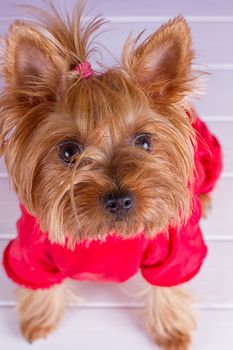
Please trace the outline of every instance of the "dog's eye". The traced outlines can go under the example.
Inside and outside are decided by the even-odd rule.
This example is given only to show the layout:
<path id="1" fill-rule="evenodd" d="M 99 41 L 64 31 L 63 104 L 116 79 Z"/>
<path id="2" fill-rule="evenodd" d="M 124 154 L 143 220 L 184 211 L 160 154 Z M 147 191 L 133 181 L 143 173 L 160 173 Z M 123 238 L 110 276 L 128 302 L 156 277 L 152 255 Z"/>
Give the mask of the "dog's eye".
<path id="1" fill-rule="evenodd" d="M 71 140 L 67 140 L 58 144 L 57 149 L 58 149 L 58 153 L 60 160 L 66 164 L 66 165 L 70 165 L 74 164 L 75 160 L 75 156 L 79 154 L 83 151 L 83 145 L 75 141 Z"/>
<path id="2" fill-rule="evenodd" d="M 142 148 L 146 151 L 150 151 L 151 149 L 151 135 L 148 133 L 142 133 L 144 134 L 140 134 L 136 135 L 135 139 L 134 140 L 134 145 L 138 147 Z"/>

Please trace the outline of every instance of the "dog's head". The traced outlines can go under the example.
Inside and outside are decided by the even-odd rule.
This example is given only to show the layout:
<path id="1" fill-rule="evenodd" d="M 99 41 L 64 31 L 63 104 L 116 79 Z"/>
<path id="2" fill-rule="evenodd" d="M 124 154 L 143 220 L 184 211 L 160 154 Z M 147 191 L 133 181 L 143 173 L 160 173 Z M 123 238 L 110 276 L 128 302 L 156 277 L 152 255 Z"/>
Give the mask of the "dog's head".
<path id="1" fill-rule="evenodd" d="M 17 194 L 30 213 L 38 217 L 42 230 L 48 231 L 50 240 L 63 244 L 67 236 L 70 245 L 85 238 L 103 238 L 108 233 L 114 232 L 126 237 L 144 231 L 148 234 L 158 232 L 170 225 L 177 225 L 189 216 L 190 204 L 190 187 L 193 170 L 193 134 L 186 98 L 192 89 L 194 77 L 191 68 L 193 54 L 189 29 L 183 17 L 178 17 L 164 25 L 139 45 L 140 38 L 127 40 L 122 53 L 121 65 L 93 74 L 86 78 L 77 69 L 77 64 L 90 59 L 89 39 L 102 23 L 101 19 L 97 18 L 80 26 L 81 11 L 79 7 L 69 21 L 51 13 L 43 13 L 39 22 L 16 21 L 10 28 L 5 40 L 2 64 L 2 72 L 6 83 L 1 95 L 0 136 L 0 150 L 4 157 Z"/>

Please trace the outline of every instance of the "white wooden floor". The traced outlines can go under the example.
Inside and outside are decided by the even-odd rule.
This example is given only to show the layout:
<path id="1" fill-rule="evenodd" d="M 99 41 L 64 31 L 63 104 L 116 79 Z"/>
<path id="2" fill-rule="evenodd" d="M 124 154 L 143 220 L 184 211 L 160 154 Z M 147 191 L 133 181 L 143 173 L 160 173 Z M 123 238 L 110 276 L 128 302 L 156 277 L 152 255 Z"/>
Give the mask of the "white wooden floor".
<path id="1" fill-rule="evenodd" d="M 89 283 L 82 283 L 78 286 L 80 299 L 68 307 L 65 317 L 59 326 L 57 330 L 46 339 L 37 341 L 32 345 L 25 342 L 20 333 L 18 327 L 17 316 L 12 299 L 13 286 L 8 281 L 4 288 L 9 291 L 4 295 L 1 294 L 1 300 L 6 301 L 1 303 L 0 314 L 0 348 L 12 350 L 25 350 L 29 349 L 42 350 L 52 349 L 61 350 L 67 349 L 72 350 L 80 349 L 85 350 L 107 349 L 116 350 L 123 349 L 147 350 L 158 349 L 145 332 L 144 328 L 141 305 L 142 301 L 133 296 L 133 290 L 137 290 L 138 283 L 141 289 L 143 287 L 137 277 L 129 283 L 121 286 Z M 198 329 L 194 336 L 192 350 L 229 350 L 233 349 L 233 338 L 232 334 L 233 308 L 226 304 L 216 304 L 205 302 L 207 303 L 197 305 L 198 325 Z"/>
<path id="2" fill-rule="evenodd" d="M 93 309 L 69 310 L 64 320 L 56 332 L 51 335 L 48 339 L 38 341 L 32 345 L 25 342 L 22 338 L 18 331 L 15 312 L 12 308 L 4 311 L 0 315 L 1 349 L 18 350 L 25 350 L 29 349 L 42 350 L 52 349 L 61 350 L 75 350 L 79 349 L 86 350 L 106 349 L 117 350 L 121 349 L 126 350 L 132 349 L 155 350 L 159 348 L 148 338 L 139 326 L 138 315 L 138 310 L 132 309 L 127 311 L 124 309 L 102 309 Z M 212 311 L 206 310 L 200 312 L 199 332 L 195 333 L 192 350 L 219 350 L 224 349 L 229 350 L 233 349 L 232 328 L 233 311 Z"/>
<path id="3" fill-rule="evenodd" d="M 233 149 L 233 0 L 220 1 L 216 0 L 198 0 L 194 1 L 180 0 L 165 0 L 161 1 L 151 0 L 120 0 L 116 1 L 100 0 L 88 0 L 90 7 L 94 9 L 93 13 L 103 13 L 113 23 L 109 24 L 111 31 L 102 35 L 99 40 L 118 58 L 125 38 L 132 28 L 135 34 L 147 27 L 147 34 L 151 33 L 165 20 L 180 13 L 186 16 L 192 29 L 194 45 L 197 52 L 197 63 L 203 65 L 211 73 L 207 82 L 207 94 L 195 104 L 199 113 L 211 129 L 220 139 L 224 152 L 224 172 L 213 197 L 213 209 L 207 220 L 201 223 L 209 248 L 209 254 L 203 269 L 200 274 L 189 286 L 197 296 L 196 308 L 199 318 L 198 329 L 195 334 L 192 350 L 233 350 L 233 344 Z M 30 345 L 26 343 L 19 333 L 14 297 L 15 286 L 5 276 L 0 266 L 0 350 L 25 350 L 29 349 L 42 350 L 99 350 L 148 350 L 157 349 L 144 332 L 141 311 L 142 300 L 134 295 L 143 288 L 143 283 L 139 276 L 121 286 L 112 284 L 98 284 L 83 282 L 75 285 L 74 289 L 81 297 L 78 307 L 76 302 L 71 305 L 59 327 L 47 340 L 42 340 Z M 17 199 L 10 189 L 4 165 L 0 163 L 0 254 L 10 238 L 15 234 L 15 221 L 19 213 Z M 4 32 L 9 24 L 10 18 L 18 16 L 12 6 L 15 0 L 0 0 L 0 33 Z M 110 64 L 113 60 L 111 56 L 105 52 L 103 56 L 106 63 Z M 73 1 L 55 0 L 55 3 L 65 3 L 69 6 Z M 24 3 L 38 3 L 39 0 L 25 0 Z"/>

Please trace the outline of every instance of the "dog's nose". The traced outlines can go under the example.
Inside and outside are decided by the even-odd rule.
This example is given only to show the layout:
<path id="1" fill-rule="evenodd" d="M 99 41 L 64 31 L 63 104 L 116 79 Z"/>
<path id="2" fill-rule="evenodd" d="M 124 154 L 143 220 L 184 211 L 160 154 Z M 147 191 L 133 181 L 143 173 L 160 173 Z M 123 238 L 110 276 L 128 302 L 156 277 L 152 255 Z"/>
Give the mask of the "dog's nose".
<path id="1" fill-rule="evenodd" d="M 104 205 L 107 211 L 114 215 L 118 218 L 122 218 L 129 210 L 133 205 L 133 199 L 131 194 L 127 192 L 128 193 L 125 193 L 107 194 L 104 198 Z"/>

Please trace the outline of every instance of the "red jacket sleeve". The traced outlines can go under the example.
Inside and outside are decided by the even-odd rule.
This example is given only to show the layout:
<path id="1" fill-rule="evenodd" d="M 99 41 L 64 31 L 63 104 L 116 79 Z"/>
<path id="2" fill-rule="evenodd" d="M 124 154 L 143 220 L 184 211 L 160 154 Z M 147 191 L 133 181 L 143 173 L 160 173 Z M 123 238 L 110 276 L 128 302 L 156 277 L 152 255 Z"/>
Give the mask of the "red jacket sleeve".
<path id="1" fill-rule="evenodd" d="M 200 194 L 205 194 L 209 193 L 213 189 L 216 182 L 220 175 L 222 168 L 222 156 L 221 147 L 218 141 L 214 135 L 210 132 L 204 122 L 199 119 L 197 115 L 193 126 L 196 132 L 197 146 L 195 154 L 195 161 L 197 180 L 197 192 Z"/>
<path id="2" fill-rule="evenodd" d="M 22 215 L 17 224 L 18 236 L 9 243 L 5 250 L 3 258 L 3 265 L 8 276 L 16 283 L 24 287 L 33 289 L 48 288 L 53 285 L 62 282 L 64 276 L 58 269 L 53 261 L 52 256 L 50 253 L 52 246 L 49 242 L 45 234 L 42 234 L 37 223 L 35 218 L 28 213 L 22 206 Z"/>
<path id="3" fill-rule="evenodd" d="M 198 202 L 187 224 L 180 228 L 181 229 L 170 228 L 167 233 L 163 233 L 150 240 L 144 254 L 141 269 L 143 277 L 151 284 L 164 287 L 174 286 L 185 282 L 189 280 L 197 274 L 207 253 L 207 248 L 204 242 L 201 230 L 198 224 L 200 217 L 200 206 Z"/>

